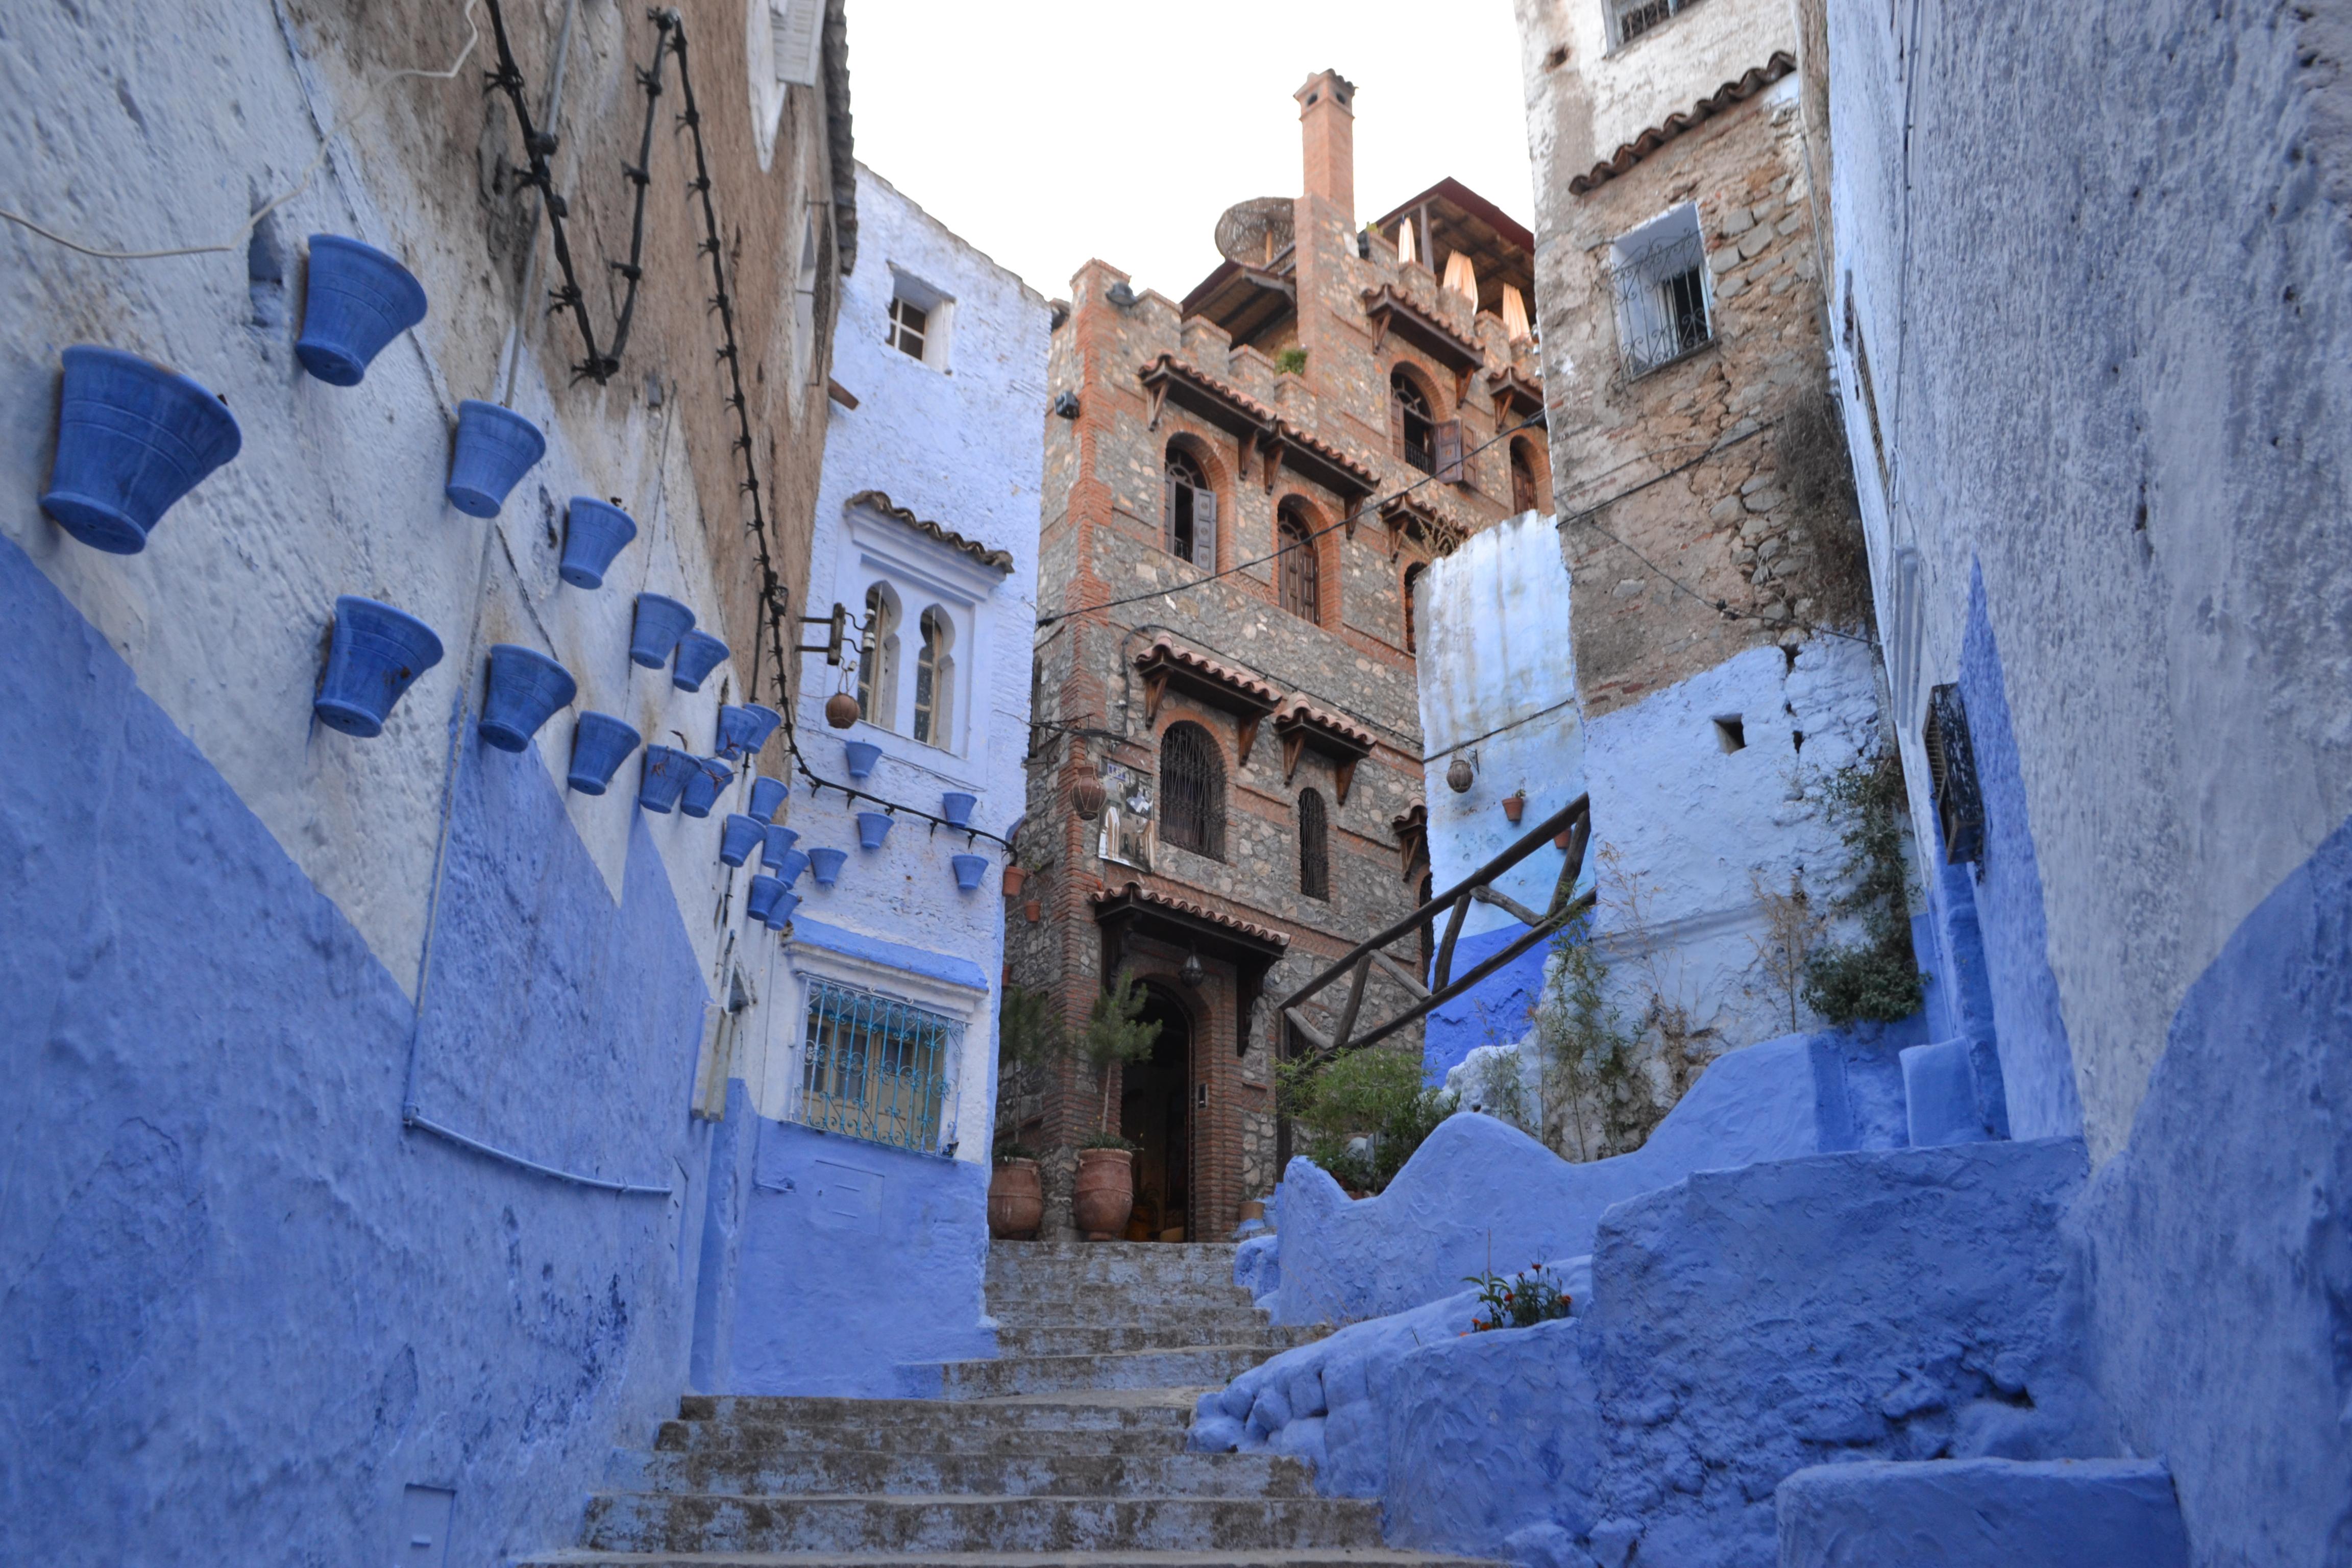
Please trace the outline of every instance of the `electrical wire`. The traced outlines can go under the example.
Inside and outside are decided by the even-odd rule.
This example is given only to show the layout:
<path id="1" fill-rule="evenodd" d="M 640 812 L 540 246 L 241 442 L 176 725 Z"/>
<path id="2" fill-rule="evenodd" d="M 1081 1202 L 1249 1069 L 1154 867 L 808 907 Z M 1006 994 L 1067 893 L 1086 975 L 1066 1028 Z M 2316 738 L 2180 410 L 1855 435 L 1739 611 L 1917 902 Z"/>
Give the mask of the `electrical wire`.
<path id="1" fill-rule="evenodd" d="M 478 0 L 467 0 L 463 16 L 468 29 L 467 42 L 446 69 L 404 68 L 386 73 L 363 92 L 350 114 L 322 136 L 320 150 L 291 187 L 256 208 L 222 243 L 147 250 L 114 250 L 89 245 L 49 228 L 16 211 L 0 206 L 0 217 L 63 247 L 94 258 L 115 260 L 147 260 L 234 252 L 270 214 L 302 195 L 330 156 L 333 140 L 366 110 L 387 85 L 401 79 L 450 80 L 457 76 L 480 42 L 480 30 L 472 15 Z"/>

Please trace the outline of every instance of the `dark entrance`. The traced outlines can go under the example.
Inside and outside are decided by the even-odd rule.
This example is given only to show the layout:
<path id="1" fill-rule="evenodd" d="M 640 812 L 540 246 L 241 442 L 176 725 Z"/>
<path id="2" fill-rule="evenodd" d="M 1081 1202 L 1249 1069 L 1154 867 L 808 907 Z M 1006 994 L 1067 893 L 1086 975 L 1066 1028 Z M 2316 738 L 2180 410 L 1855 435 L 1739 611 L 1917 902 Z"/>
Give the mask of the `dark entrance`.
<path id="1" fill-rule="evenodd" d="M 1189 1182 L 1192 1147 L 1192 1027 L 1189 1015 L 1174 998 L 1156 985 L 1148 985 L 1149 1000 L 1141 1017 L 1162 1026 L 1150 1056 L 1124 1068 L 1120 1116 L 1120 1135 L 1140 1146 L 1133 1159 L 1135 1205 L 1129 1239 L 1180 1241 L 1189 1240 Z"/>

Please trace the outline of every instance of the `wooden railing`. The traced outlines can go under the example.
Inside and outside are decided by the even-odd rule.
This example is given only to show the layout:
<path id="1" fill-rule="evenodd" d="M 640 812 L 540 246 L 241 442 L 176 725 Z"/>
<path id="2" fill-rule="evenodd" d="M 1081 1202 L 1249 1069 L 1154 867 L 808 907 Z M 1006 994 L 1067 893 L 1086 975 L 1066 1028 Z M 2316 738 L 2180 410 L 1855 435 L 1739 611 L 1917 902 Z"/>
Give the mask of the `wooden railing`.
<path id="1" fill-rule="evenodd" d="M 1372 936 L 1280 1002 L 1280 1014 L 1318 1055 L 1329 1056 L 1377 1043 L 1480 983 L 1594 906 L 1595 892 L 1576 893 L 1591 834 L 1589 795 L 1580 797 L 1529 830 L 1499 855 L 1402 920 Z M 1453 956 L 1471 903 L 1483 902 L 1500 909 L 1529 928 L 1517 940 L 1457 979 L 1452 977 Z M 1562 834 L 1567 835 L 1564 861 L 1547 909 L 1539 913 L 1492 887 L 1496 880 Z M 1446 925 L 1427 983 L 1383 949 L 1417 932 L 1446 910 Z M 1413 1000 L 1404 1010 L 1370 1028 L 1358 1029 L 1370 977 L 1375 967 Z M 1334 1032 L 1328 1036 L 1307 1020 L 1300 1006 L 1345 975 L 1349 986 Z"/>

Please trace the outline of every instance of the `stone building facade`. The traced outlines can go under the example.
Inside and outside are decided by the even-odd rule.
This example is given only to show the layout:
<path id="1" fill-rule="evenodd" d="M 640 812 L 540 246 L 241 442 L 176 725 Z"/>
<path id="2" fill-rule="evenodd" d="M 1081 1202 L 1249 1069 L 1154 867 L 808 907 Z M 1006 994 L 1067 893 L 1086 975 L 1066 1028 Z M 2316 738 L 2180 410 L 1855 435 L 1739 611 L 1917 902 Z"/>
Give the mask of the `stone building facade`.
<path id="1" fill-rule="evenodd" d="M 1417 824 L 1422 763 L 1410 588 L 1426 563 L 1534 499 L 1546 464 L 1534 344 L 1505 323 L 1533 287 L 1530 237 L 1489 204 L 1449 180 L 1360 231 L 1352 190 L 1353 85 L 1326 70 L 1299 89 L 1306 174 L 1300 197 L 1242 203 L 1220 223 L 1224 263 L 1179 303 L 1096 261 L 1077 274 L 1052 342 L 1030 806 L 1019 849 L 1031 878 L 1007 942 L 1013 982 L 1051 991 L 1075 1031 L 1108 977 L 1124 965 L 1148 984 L 1163 1045 L 1106 1085 L 1075 1064 L 1010 1085 L 999 1132 L 1058 1155 L 1065 1191 L 1070 1146 L 1105 1123 L 1139 1142 L 1137 1235 L 1211 1239 L 1232 1230 L 1242 1201 L 1270 1190 L 1287 1146 L 1274 1113 L 1272 1062 L 1282 1048 L 1268 1005 L 1362 937 L 1414 910 L 1427 873 Z M 1073 789 L 1100 776 L 1109 801 L 1098 821 L 1076 814 Z"/>

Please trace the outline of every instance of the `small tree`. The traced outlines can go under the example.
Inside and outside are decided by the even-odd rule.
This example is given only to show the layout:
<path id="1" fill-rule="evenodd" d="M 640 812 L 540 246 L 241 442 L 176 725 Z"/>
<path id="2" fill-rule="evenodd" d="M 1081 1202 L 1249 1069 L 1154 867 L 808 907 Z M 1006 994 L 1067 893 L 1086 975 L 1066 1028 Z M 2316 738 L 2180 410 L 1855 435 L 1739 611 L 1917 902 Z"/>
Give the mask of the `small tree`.
<path id="1" fill-rule="evenodd" d="M 1277 1065 L 1281 1110 L 1308 1131 L 1307 1156 L 1347 1186 L 1380 1192 L 1442 1121 L 1456 1109 L 1455 1096 L 1426 1083 L 1419 1052 L 1367 1047 L 1335 1057 L 1297 1058 Z M 1370 1158 L 1349 1153 L 1349 1144 L 1360 1136 L 1370 1141 Z"/>
<path id="2" fill-rule="evenodd" d="M 1076 1054 L 1099 1075 L 1102 1083 L 1101 1141 L 1126 1145 L 1109 1130 L 1110 1068 L 1147 1057 L 1163 1029 L 1160 1021 L 1142 1021 L 1140 1016 L 1148 1001 L 1148 992 L 1131 972 L 1122 968 L 1110 985 L 1094 998 L 1087 1028 L 1076 1039 Z"/>

